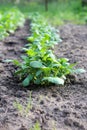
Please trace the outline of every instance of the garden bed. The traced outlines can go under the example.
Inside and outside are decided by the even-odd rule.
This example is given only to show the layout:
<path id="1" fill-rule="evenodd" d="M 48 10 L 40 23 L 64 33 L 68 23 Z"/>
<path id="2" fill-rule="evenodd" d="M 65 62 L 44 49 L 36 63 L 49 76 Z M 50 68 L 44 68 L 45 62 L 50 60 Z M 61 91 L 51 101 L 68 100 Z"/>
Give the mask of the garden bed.
<path id="1" fill-rule="evenodd" d="M 28 130 L 38 121 L 40 123 L 41 129 L 42 130 L 86 130 L 87 128 L 87 73 L 82 74 L 75 76 L 70 76 L 66 85 L 62 86 L 48 86 L 50 87 L 45 86 L 43 87 L 31 86 L 27 88 L 22 87 L 17 77 L 14 77 L 14 72 L 16 68 L 12 63 L 5 63 L 4 60 L 9 59 L 19 59 L 20 61 L 20 56 L 24 53 L 22 49 L 25 45 L 27 42 L 25 38 L 29 36 L 30 32 L 29 33 L 30 28 L 28 22 L 26 22 L 24 27 L 16 30 L 15 34 L 8 37 L 2 42 L 0 42 L 0 130 L 19 130 L 23 126 Z M 55 53 L 58 57 L 62 57 L 69 58 L 71 63 L 73 63 L 77 62 L 78 64 L 77 66 L 81 68 L 85 68 L 87 71 L 87 26 L 81 26 L 69 24 L 66 24 L 66 25 L 59 27 L 60 33 L 61 39 L 62 37 L 63 42 L 56 46 L 55 49 Z M 27 114 L 27 118 L 17 110 L 14 106 L 15 101 L 19 102 L 24 106 L 29 99 L 29 95 L 32 90 L 31 97 L 31 101 L 32 107 Z"/>

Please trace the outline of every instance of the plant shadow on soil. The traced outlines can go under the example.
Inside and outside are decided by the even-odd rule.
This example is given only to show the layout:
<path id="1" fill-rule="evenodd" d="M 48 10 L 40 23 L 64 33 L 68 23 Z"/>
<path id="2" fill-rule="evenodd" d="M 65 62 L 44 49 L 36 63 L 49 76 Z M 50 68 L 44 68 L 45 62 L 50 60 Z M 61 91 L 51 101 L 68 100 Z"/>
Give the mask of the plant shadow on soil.
<path id="1" fill-rule="evenodd" d="M 9 59 L 16 59 L 20 60 L 20 55 L 24 55 L 22 49 L 25 45 L 27 43 L 26 39 L 30 34 L 30 28 L 29 21 L 27 20 L 23 28 L 21 28 L 17 29 L 15 33 L 4 39 L 3 42 L 0 42 L 0 130 L 19 130 L 23 124 L 26 128 L 28 130 L 35 124 L 36 121 L 40 122 L 41 130 L 55 130 L 53 129 L 60 130 L 86 130 L 87 128 L 87 73 L 76 76 L 69 76 L 68 80 L 71 80 L 63 86 L 53 86 L 55 85 L 41 87 L 33 86 L 26 88 L 22 87 L 17 77 L 14 77 L 14 72 L 17 68 L 13 65 L 11 63 L 7 63 L 3 62 L 4 60 Z M 66 24 L 66 25 L 59 27 L 60 33 L 61 39 L 62 37 L 63 42 L 57 46 L 56 46 L 54 51 L 57 56 L 60 57 L 64 57 L 69 58 L 71 63 L 79 62 L 78 63 L 77 67 L 85 68 L 87 71 L 87 27 L 86 25 L 82 26 L 69 24 Z M 28 115 L 28 117 L 24 117 L 14 108 L 13 104 L 16 100 L 17 101 L 22 103 L 22 105 L 26 106 L 26 104 L 29 99 L 29 94 L 32 90 L 32 96 L 31 94 L 32 102 L 32 108 L 27 115 Z"/>

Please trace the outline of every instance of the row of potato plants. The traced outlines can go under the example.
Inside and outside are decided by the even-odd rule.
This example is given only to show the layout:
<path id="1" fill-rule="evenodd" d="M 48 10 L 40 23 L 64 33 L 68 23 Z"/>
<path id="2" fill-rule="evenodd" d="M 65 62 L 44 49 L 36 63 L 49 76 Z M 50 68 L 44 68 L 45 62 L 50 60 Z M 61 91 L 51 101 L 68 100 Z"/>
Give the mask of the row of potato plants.
<path id="1" fill-rule="evenodd" d="M 16 27 L 20 26 L 18 27 L 23 26 L 25 19 L 23 14 L 16 8 L 14 8 L 10 9 L 10 10 L 6 12 L 0 13 L 0 40 L 2 40 L 3 39 L 11 33 L 15 33 L 13 32 L 18 28 Z"/>
<path id="2" fill-rule="evenodd" d="M 22 48 L 25 50 L 25 54 L 26 55 L 22 56 L 22 62 L 20 63 L 19 61 L 15 60 L 12 61 L 14 64 L 18 66 L 18 70 L 16 71 L 16 75 L 17 73 L 22 81 L 23 85 L 23 86 L 27 86 L 30 84 L 36 84 L 45 85 L 51 83 L 64 85 L 65 79 L 66 81 L 66 76 L 73 73 L 82 73 L 86 71 L 83 69 L 74 69 L 75 64 L 70 64 L 68 59 L 66 58 L 59 58 L 54 55 L 53 50 L 55 45 L 60 43 L 61 41 L 61 40 L 58 34 L 58 30 L 57 30 L 49 25 L 44 20 L 40 15 L 36 14 L 32 14 L 29 18 L 31 19 L 31 36 L 29 36 L 27 40 L 28 40 L 29 44 L 27 44 L 25 48 Z"/>

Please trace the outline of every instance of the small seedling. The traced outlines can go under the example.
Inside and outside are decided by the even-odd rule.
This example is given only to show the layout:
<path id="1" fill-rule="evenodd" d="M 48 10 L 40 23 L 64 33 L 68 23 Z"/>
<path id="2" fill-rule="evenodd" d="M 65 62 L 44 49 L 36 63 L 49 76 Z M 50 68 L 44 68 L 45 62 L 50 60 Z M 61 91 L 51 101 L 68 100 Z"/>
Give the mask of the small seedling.
<path id="1" fill-rule="evenodd" d="M 32 130 L 41 130 L 39 122 L 38 122 L 36 123 L 35 124 L 32 128 L 29 129 Z"/>
<path id="2" fill-rule="evenodd" d="M 26 116 L 24 117 L 28 116 L 29 110 L 33 109 L 32 108 L 32 105 L 31 92 L 30 93 L 29 100 L 27 104 L 25 105 L 27 106 L 24 106 L 20 103 L 18 101 L 14 102 L 14 106 L 18 111 L 21 116 Z"/>

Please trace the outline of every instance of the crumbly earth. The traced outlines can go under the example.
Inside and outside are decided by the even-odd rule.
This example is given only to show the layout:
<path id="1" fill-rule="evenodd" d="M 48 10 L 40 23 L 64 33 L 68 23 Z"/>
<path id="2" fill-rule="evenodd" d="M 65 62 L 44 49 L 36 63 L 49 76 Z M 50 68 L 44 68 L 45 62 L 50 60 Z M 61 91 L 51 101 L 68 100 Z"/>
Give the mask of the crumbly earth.
<path id="1" fill-rule="evenodd" d="M 26 39 L 30 34 L 30 30 L 29 21 L 27 21 L 24 27 L 16 30 L 15 34 L 13 34 L 8 37 L 3 41 L 0 42 L 0 130 L 30 130 L 31 127 L 38 121 L 40 124 L 41 130 L 87 130 L 87 73 L 82 74 L 73 76 L 69 76 L 68 81 L 64 86 L 48 86 L 50 87 L 45 86 L 43 87 L 31 86 L 27 88 L 23 88 L 18 79 L 19 78 L 14 76 L 14 72 L 17 68 L 13 65 L 10 63 L 3 62 L 7 59 L 16 59 L 20 60 L 20 56 L 24 54 L 23 50 L 22 49 L 25 45 L 27 43 Z M 86 25 L 82 26 L 78 25 L 67 24 L 58 28 L 60 31 L 60 35 L 63 41 L 63 42 L 55 47 L 55 54 L 59 57 L 64 57 L 69 58 L 71 63 L 78 63 L 77 67 L 83 68 L 87 70 L 87 27 Z M 15 102 L 19 102 L 22 106 L 23 111 L 22 109 L 16 110 L 18 109 L 14 106 Z M 26 110 L 26 105 L 30 103 L 31 107 L 26 113 L 25 108 Z M 31 95 L 31 101 L 29 100 L 30 98 L 30 93 Z M 19 106 L 21 105 L 16 105 Z"/>

